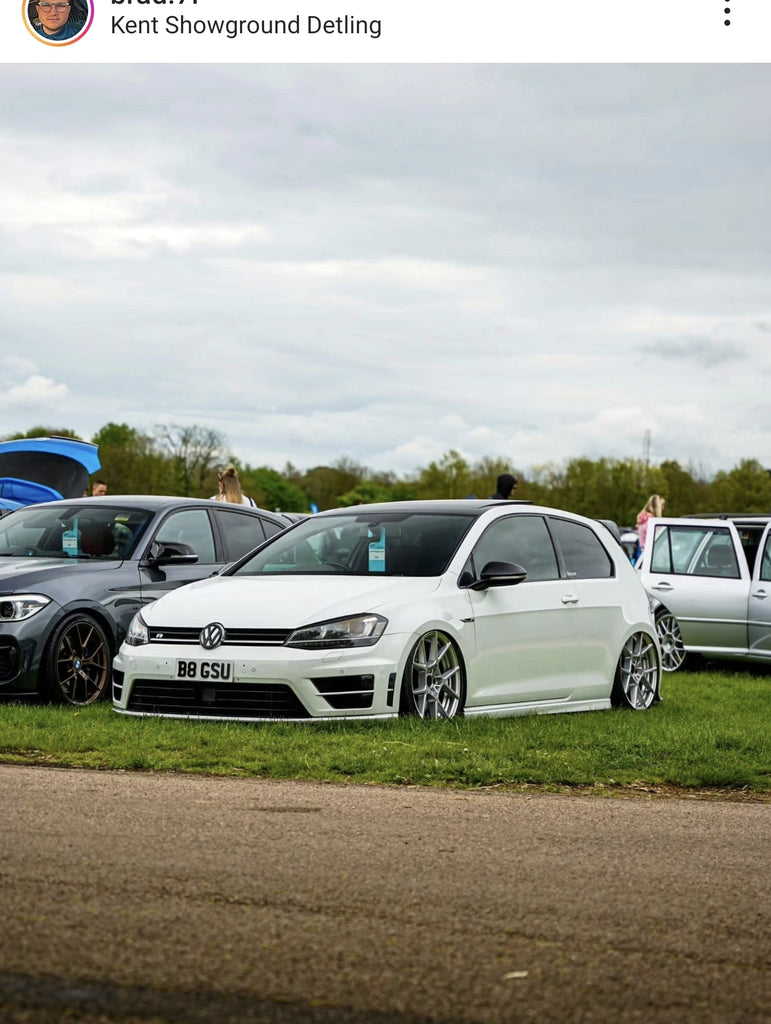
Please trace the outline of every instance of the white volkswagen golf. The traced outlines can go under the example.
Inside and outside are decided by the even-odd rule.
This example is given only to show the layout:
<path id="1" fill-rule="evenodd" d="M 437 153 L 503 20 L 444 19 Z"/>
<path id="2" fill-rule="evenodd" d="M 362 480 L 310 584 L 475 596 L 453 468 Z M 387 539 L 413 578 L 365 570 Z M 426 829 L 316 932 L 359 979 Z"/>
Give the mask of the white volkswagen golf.
<path id="1" fill-rule="evenodd" d="M 352 507 L 307 517 L 212 578 L 182 587 L 137 613 L 113 666 L 114 709 L 123 714 L 241 721 L 387 718 L 406 713 L 428 718 L 599 710 L 617 706 L 637 710 L 649 708 L 659 697 L 661 655 L 648 597 L 623 548 L 605 525 L 571 513 L 514 501 L 461 500 L 387 503 Z"/>

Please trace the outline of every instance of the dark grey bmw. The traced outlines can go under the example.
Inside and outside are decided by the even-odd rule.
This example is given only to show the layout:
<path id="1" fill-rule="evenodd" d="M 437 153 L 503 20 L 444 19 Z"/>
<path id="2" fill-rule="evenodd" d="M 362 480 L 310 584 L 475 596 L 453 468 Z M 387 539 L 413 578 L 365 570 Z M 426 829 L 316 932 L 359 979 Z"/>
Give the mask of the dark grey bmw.
<path id="1" fill-rule="evenodd" d="M 257 508 L 180 497 L 130 496 L 57 501 L 18 509 L 0 519 L 0 692 L 36 691 L 43 699 L 75 705 L 87 705 L 109 694 L 112 660 L 136 611 L 176 587 L 219 573 L 223 567 L 292 524 L 288 517 Z"/>

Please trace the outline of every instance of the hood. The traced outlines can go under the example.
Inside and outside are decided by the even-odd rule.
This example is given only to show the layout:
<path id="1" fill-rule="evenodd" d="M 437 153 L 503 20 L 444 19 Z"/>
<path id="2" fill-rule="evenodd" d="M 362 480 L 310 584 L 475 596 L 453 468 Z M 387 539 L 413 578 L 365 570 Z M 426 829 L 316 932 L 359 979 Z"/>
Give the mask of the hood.
<path id="1" fill-rule="evenodd" d="M 19 593 L 44 584 L 49 580 L 70 577 L 75 574 L 115 569 L 123 563 L 119 560 L 101 561 L 70 558 L 34 558 L 0 557 L 0 593 Z"/>
<path id="2" fill-rule="evenodd" d="M 210 622 L 219 621 L 227 628 L 266 628 L 287 629 L 344 615 L 380 611 L 386 606 L 403 605 L 406 601 L 435 592 L 440 582 L 435 578 L 388 577 L 378 580 L 367 577 L 287 576 L 269 575 L 248 577 L 218 577 L 192 583 L 166 595 L 142 610 L 142 617 L 151 626 L 200 628 Z"/>
<path id="3" fill-rule="evenodd" d="M 25 505 L 45 501 L 81 497 L 87 489 L 90 476 L 100 469 L 97 446 L 88 442 L 61 437 L 19 439 L 0 443 L 0 497 Z"/>

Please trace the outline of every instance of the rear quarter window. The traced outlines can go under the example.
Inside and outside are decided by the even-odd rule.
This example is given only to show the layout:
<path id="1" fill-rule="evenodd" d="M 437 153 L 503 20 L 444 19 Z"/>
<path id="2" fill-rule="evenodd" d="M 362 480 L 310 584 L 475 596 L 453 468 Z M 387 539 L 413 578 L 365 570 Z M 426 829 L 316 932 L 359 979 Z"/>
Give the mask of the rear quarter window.
<path id="1" fill-rule="evenodd" d="M 262 519 L 258 516 L 229 511 L 222 508 L 213 509 L 213 514 L 217 523 L 223 546 L 224 560 L 228 562 L 234 561 L 261 544 L 266 539 L 266 531 Z"/>
<path id="2" fill-rule="evenodd" d="M 608 578 L 614 576 L 614 567 L 611 557 L 595 533 L 591 528 L 571 520 L 549 517 L 549 527 L 562 555 L 567 579 L 585 579 Z"/>

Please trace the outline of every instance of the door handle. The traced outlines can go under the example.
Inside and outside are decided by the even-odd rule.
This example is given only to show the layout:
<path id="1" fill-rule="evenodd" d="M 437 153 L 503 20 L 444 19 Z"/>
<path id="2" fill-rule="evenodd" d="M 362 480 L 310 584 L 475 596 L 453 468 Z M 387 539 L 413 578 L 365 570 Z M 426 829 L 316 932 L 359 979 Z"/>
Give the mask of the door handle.
<path id="1" fill-rule="evenodd" d="M 652 584 L 650 587 L 651 590 L 655 590 L 669 592 L 674 590 L 674 586 L 667 582 L 661 582 L 663 583 Z"/>
<path id="2" fill-rule="evenodd" d="M 579 597 L 576 595 L 563 595 L 561 599 L 562 603 L 567 605 L 570 604 L 574 605 L 579 603 Z"/>
<path id="3" fill-rule="evenodd" d="M 765 589 L 752 592 L 752 596 L 761 599 L 766 599 L 768 595 Z"/>

